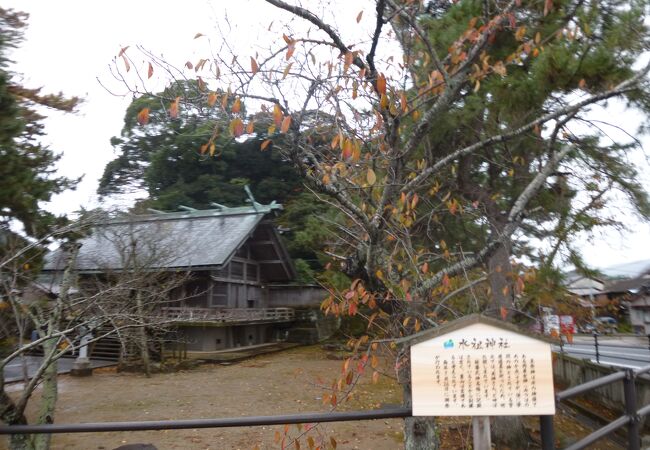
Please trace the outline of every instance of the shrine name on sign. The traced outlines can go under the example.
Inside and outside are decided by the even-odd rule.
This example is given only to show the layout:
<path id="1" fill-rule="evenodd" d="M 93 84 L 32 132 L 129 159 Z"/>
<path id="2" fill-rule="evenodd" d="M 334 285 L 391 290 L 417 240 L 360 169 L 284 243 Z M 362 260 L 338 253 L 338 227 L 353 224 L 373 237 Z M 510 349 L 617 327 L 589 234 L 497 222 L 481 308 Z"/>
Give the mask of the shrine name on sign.
<path id="1" fill-rule="evenodd" d="M 555 413 L 551 351 L 549 343 L 499 325 L 497 320 L 474 316 L 460 322 L 469 324 L 459 327 L 443 327 L 433 331 L 436 336 L 411 347 L 411 367 L 413 415 L 420 416 L 484 416 L 507 415 L 551 415 Z M 452 328 L 448 333 L 443 330 Z"/>

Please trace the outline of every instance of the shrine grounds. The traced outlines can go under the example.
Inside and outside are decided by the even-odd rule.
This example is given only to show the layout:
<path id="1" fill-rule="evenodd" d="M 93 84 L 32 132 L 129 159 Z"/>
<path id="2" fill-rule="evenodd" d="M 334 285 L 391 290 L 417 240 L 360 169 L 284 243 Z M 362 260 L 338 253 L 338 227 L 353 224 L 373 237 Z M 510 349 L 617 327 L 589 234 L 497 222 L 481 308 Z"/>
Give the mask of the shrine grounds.
<path id="1" fill-rule="evenodd" d="M 286 414 L 329 410 L 321 399 L 325 392 L 319 385 L 329 385 L 341 370 L 342 360 L 332 359 L 332 353 L 313 345 L 265 355 L 229 365 L 207 364 L 190 370 L 164 374 L 155 374 L 149 379 L 140 374 L 116 373 L 113 368 L 96 370 L 91 378 L 74 378 L 67 375 L 60 375 L 60 389 L 55 422 L 61 423 L 190 419 Z M 65 434 L 54 435 L 52 449 L 109 450 L 126 444 L 149 443 L 160 449 L 280 449 L 285 430 L 284 426 L 243 428 Z M 288 436 L 301 436 L 300 448 L 309 449 L 308 436 L 312 436 L 317 446 L 321 437 L 326 444 L 321 448 L 332 448 L 332 436 L 336 442 L 337 449 L 392 450 L 403 448 L 402 421 L 398 419 L 324 424 L 304 435 L 305 427 L 288 426 Z M 378 383 L 372 384 L 370 371 L 361 379 L 351 400 L 339 406 L 339 410 L 371 409 L 401 404 L 401 388 L 390 378 L 381 376 Z M 470 418 L 440 418 L 442 449 L 469 449 L 471 444 Z M 566 416 L 558 415 L 555 421 L 558 448 L 564 446 L 589 432 L 583 425 Z M 538 425 L 537 418 L 531 417 L 527 423 L 535 439 Z M 620 448 L 608 441 L 592 448 L 607 450 Z M 297 448 L 288 437 L 285 441 L 288 448 Z M 5 439 L 0 437 L 0 448 L 6 447 Z M 390 367 L 383 367 L 385 373 L 391 373 Z M 539 448 L 531 441 L 531 448 Z"/>

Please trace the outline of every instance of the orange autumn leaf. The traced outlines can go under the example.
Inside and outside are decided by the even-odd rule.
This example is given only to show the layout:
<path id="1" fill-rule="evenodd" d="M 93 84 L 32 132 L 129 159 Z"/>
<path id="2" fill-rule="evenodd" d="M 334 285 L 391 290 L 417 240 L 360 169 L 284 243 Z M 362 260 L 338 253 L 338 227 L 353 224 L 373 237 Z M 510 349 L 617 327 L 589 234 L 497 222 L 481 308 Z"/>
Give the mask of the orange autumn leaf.
<path id="1" fill-rule="evenodd" d="M 180 96 L 178 96 L 170 105 L 169 112 L 170 118 L 174 119 L 178 118 L 179 112 L 179 108 Z"/>
<path id="2" fill-rule="evenodd" d="M 508 311 L 507 308 L 504 307 L 500 307 L 500 315 L 502 319 L 503 320 L 505 321 L 506 320 L 508 315 Z"/>
<path id="3" fill-rule="evenodd" d="M 352 157 L 353 151 L 353 145 L 351 140 L 346 138 L 344 141 L 343 145 L 342 158 L 344 160 L 346 160 Z"/>
<path id="4" fill-rule="evenodd" d="M 260 148 L 262 151 L 266 150 L 266 148 L 270 145 L 272 141 L 270 139 L 266 139 L 268 140 L 263 141 Z"/>
<path id="5" fill-rule="evenodd" d="M 230 126 L 230 130 L 231 134 L 235 137 L 239 137 L 243 134 L 244 130 L 244 126 L 243 122 L 240 118 L 236 118 L 231 121 Z"/>
<path id="6" fill-rule="evenodd" d="M 257 61 L 252 57 L 250 57 L 251 65 L 251 70 L 253 75 L 254 75 L 259 71 L 259 67 Z"/>
<path id="7" fill-rule="evenodd" d="M 280 128 L 281 133 L 287 133 L 291 124 L 291 116 L 285 116 L 281 124 L 281 130 Z"/>
<path id="8" fill-rule="evenodd" d="M 151 78 L 153 76 L 154 70 L 152 65 L 149 61 L 148 66 L 148 78 Z"/>
<path id="9" fill-rule="evenodd" d="M 288 45 L 288 48 L 285 57 L 286 60 L 288 61 L 292 56 L 295 51 L 295 43 L 292 42 L 292 43 Z"/>
<path id="10" fill-rule="evenodd" d="M 138 113 L 136 118 L 138 123 L 141 125 L 146 125 L 149 121 L 149 117 L 150 109 L 148 108 L 144 108 Z"/>
<path id="11" fill-rule="evenodd" d="M 208 106 L 213 107 L 216 102 L 218 98 L 217 94 L 213 92 L 210 92 L 207 99 Z"/>
<path id="12" fill-rule="evenodd" d="M 385 76 L 381 73 L 377 76 L 376 85 L 377 92 L 381 95 L 385 95 L 386 93 L 386 80 Z"/>
<path id="13" fill-rule="evenodd" d="M 232 108 L 232 113 L 236 114 L 240 112 L 241 108 L 241 102 L 239 97 L 237 97 L 234 102 Z"/>

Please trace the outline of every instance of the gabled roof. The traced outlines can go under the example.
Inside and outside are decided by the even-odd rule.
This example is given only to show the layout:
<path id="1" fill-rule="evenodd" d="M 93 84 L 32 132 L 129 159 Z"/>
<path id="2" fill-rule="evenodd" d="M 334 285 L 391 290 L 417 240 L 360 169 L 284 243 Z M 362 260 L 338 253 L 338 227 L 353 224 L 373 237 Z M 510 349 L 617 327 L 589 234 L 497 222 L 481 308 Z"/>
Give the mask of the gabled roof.
<path id="1" fill-rule="evenodd" d="M 645 289 L 650 289 L 650 276 L 646 275 L 630 279 L 617 281 L 610 284 L 606 285 L 604 292 L 609 293 L 637 293 Z"/>
<path id="2" fill-rule="evenodd" d="M 221 266 L 227 263 L 235 253 L 253 233 L 266 215 L 281 205 L 261 205 L 256 203 L 252 207 L 236 208 L 221 207 L 209 210 L 196 210 L 189 208 L 182 212 L 164 213 L 160 212 L 150 215 L 132 216 L 112 220 L 95 227 L 91 235 L 79 241 L 81 245 L 77 259 L 77 269 L 81 272 L 103 272 L 109 270 L 123 270 L 132 267 L 155 269 L 178 269 Z M 45 270 L 62 270 L 65 263 L 65 253 L 58 249 L 46 258 Z"/>

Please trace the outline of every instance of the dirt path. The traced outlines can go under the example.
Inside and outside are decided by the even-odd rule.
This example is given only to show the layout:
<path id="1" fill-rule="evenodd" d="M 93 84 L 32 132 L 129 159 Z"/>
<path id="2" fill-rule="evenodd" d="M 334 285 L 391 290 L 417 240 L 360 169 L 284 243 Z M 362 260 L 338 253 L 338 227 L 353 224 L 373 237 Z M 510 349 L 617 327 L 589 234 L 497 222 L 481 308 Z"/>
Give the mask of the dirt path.
<path id="1" fill-rule="evenodd" d="M 170 374 L 158 374 L 149 379 L 139 375 L 99 371 L 89 378 L 74 378 L 61 375 L 60 394 L 56 415 L 56 423 L 182 419 L 232 417 L 248 415 L 267 415 L 313 411 L 325 411 L 319 389 L 313 385 L 320 378 L 329 384 L 340 369 L 341 361 L 328 360 L 319 348 L 301 348 L 259 357 L 230 366 L 206 365 L 192 370 Z M 260 449 L 280 448 L 275 442 L 275 431 L 284 432 L 284 427 L 253 427 L 249 428 L 185 430 L 54 435 L 53 449 L 111 449 L 127 443 L 151 443 L 162 449 L 253 449 L 257 444 Z M 337 441 L 339 449 L 360 449 L 391 450 L 400 448 L 402 437 L 400 420 L 373 421 L 322 425 L 324 440 L 330 443 L 330 434 Z M 386 382 L 373 385 L 365 375 L 358 391 L 358 400 L 352 402 L 350 408 L 376 408 L 383 402 L 400 403 L 400 396 L 395 386 L 388 386 Z M 290 426 L 290 436 L 299 434 L 296 426 Z M 302 437 L 301 448 L 308 448 L 307 437 Z M 318 444 L 319 432 L 312 432 L 313 437 Z"/>

